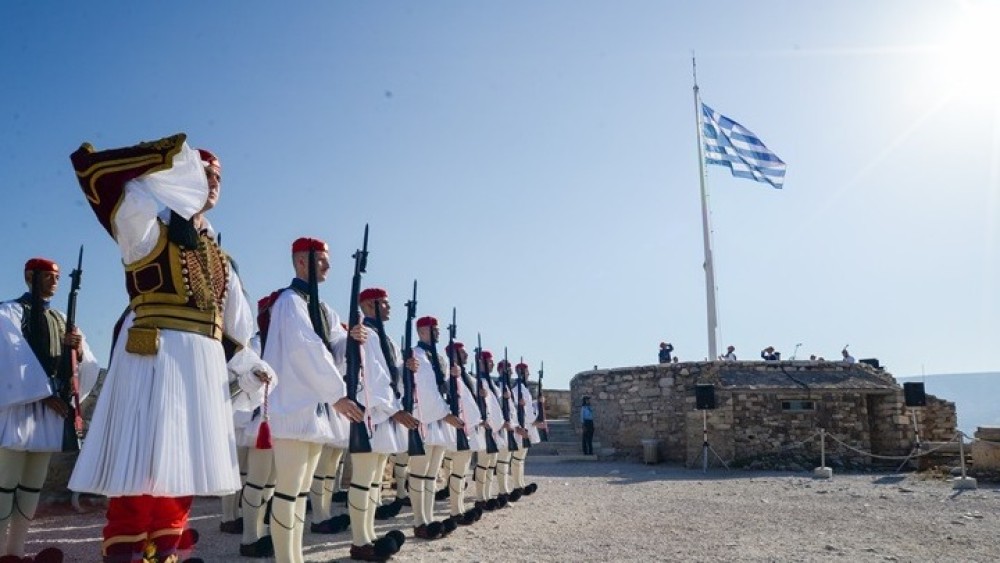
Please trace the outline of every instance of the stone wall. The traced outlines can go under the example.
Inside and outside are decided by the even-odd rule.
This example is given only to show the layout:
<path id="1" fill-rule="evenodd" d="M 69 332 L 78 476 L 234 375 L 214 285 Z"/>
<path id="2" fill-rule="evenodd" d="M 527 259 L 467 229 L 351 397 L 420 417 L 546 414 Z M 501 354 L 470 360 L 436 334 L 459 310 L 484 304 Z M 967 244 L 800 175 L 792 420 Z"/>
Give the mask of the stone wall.
<path id="1" fill-rule="evenodd" d="M 568 417 L 571 411 L 571 392 L 568 390 L 546 389 L 544 391 L 546 402 L 546 415 L 547 419 L 563 419 Z"/>
<path id="2" fill-rule="evenodd" d="M 891 375 L 862 365 L 848 367 L 836 362 L 739 362 L 740 366 L 718 362 L 690 362 L 588 371 L 576 375 L 571 382 L 571 423 L 578 429 L 581 397 L 590 395 L 595 417 L 595 434 L 604 445 L 614 447 L 622 456 L 639 457 L 644 439 L 658 440 L 660 459 L 700 467 L 702 460 L 705 426 L 708 442 L 717 455 L 728 462 L 793 453 L 819 462 L 819 430 L 825 429 L 827 454 L 850 466 L 878 464 L 878 460 L 852 450 L 890 456 L 906 456 L 915 444 L 910 413 L 904 406 L 902 390 Z M 832 383 L 822 386 L 726 386 L 720 382 L 720 371 L 736 369 L 768 376 L 768 372 L 797 373 L 835 382 L 847 371 L 856 376 L 844 389 Z M 919 411 L 921 439 L 947 441 L 955 432 L 956 420 L 954 403 L 928 396 L 928 405 Z M 696 411 L 694 391 L 698 383 L 714 383 L 717 409 Z M 782 410 L 782 401 L 812 401 L 813 409 L 798 411 Z M 869 387 L 860 389 L 854 381 L 861 379 Z M 709 455 L 711 465 L 720 465 L 714 454 Z"/>

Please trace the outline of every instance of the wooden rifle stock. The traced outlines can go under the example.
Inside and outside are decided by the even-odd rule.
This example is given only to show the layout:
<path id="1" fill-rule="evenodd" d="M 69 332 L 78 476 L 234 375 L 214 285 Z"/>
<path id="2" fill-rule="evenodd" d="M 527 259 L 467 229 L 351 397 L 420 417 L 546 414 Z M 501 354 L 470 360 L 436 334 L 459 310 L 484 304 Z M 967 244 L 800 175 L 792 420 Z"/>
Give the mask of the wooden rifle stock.
<path id="1" fill-rule="evenodd" d="M 452 376 L 450 371 L 456 364 L 455 357 L 457 353 L 455 349 L 455 337 L 457 329 L 456 318 L 456 309 L 453 308 L 452 324 L 448 328 L 449 332 L 448 357 L 449 355 L 448 394 L 448 401 L 451 414 L 460 418 L 460 389 L 458 383 L 458 377 Z M 456 447 L 458 451 L 467 451 L 470 447 L 467 434 L 463 428 L 456 428 Z M 432 348 L 435 341 L 432 330 Z"/>
<path id="2" fill-rule="evenodd" d="M 402 401 L 404 410 L 413 415 L 414 407 L 414 373 L 407 367 L 406 362 L 413 357 L 412 346 L 412 326 L 416 315 L 417 297 L 417 281 L 414 279 L 412 300 L 406 302 L 407 314 L 403 345 L 403 365 L 402 374 L 403 392 Z M 411 456 L 421 456 L 426 455 L 422 438 L 419 427 L 408 431 L 408 442 L 407 453 Z"/>
<path id="3" fill-rule="evenodd" d="M 79 451 L 84 429 L 79 394 L 79 371 L 77 351 L 75 347 L 70 347 L 63 343 L 56 379 L 58 396 L 68 405 L 70 411 L 64 421 L 62 441 L 62 452 L 68 452 Z M 74 333 L 76 326 L 75 320 L 77 299 L 81 283 L 82 271 L 83 245 L 80 246 L 77 268 L 71 272 L 71 287 L 68 300 L 66 324 L 66 334 Z"/>

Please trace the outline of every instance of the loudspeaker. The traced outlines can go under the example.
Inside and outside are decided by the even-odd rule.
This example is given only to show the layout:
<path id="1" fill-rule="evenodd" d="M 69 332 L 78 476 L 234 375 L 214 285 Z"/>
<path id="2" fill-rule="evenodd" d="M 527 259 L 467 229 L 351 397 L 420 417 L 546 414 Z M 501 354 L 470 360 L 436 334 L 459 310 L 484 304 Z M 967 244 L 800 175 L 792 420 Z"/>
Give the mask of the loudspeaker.
<path id="1" fill-rule="evenodd" d="M 710 384 L 697 384 L 695 389 L 696 403 L 696 408 L 699 410 L 712 410 L 716 408 L 715 391 L 714 385 Z"/>
<path id="2" fill-rule="evenodd" d="M 858 360 L 860 363 L 868 365 L 876 369 L 880 369 L 880 361 L 876 358 L 868 358 L 866 359 L 862 359 Z"/>
<path id="3" fill-rule="evenodd" d="M 904 389 L 905 406 L 909 407 L 921 407 L 926 406 L 926 398 L 924 386 L 924 383 L 920 382 L 907 382 L 903 383 Z"/>

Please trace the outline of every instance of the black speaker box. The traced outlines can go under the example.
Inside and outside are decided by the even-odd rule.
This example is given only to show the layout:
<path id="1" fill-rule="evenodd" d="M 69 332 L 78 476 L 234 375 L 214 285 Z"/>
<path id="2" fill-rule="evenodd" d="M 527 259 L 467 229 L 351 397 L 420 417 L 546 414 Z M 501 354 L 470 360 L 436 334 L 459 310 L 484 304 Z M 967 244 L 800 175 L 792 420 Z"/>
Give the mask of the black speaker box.
<path id="1" fill-rule="evenodd" d="M 865 359 L 860 359 L 858 363 L 866 364 L 876 369 L 880 369 L 880 361 L 876 358 L 869 358 Z"/>
<path id="2" fill-rule="evenodd" d="M 921 407 L 926 406 L 926 396 L 923 382 L 906 382 L 903 384 L 904 390 L 905 405 L 908 407 Z"/>
<path id="3" fill-rule="evenodd" d="M 696 408 L 699 410 L 712 410 L 716 408 L 715 389 L 714 385 L 710 384 L 697 384 L 695 389 L 696 403 Z"/>

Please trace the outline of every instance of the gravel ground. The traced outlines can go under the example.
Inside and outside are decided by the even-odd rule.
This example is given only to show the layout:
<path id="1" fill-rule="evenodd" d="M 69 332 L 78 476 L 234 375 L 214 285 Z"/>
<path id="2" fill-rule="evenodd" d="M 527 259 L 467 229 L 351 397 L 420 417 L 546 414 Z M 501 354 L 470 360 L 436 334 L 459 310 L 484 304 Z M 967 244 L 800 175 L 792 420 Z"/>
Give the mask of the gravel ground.
<path id="1" fill-rule="evenodd" d="M 957 491 L 949 481 L 912 474 L 836 474 L 831 480 L 813 480 L 811 474 L 713 470 L 707 472 L 664 465 L 648 466 L 632 462 L 532 463 L 529 456 L 528 479 L 539 484 L 539 491 L 504 510 L 486 514 L 478 524 L 458 530 L 447 538 L 431 542 L 412 539 L 411 515 L 407 509 L 394 520 L 376 525 L 380 534 L 397 527 L 407 533 L 408 541 L 393 561 L 848 561 L 939 561 L 988 562 L 1000 560 L 1000 488 L 982 483 L 977 490 Z M 97 503 L 81 515 L 60 504 L 46 507 L 29 536 L 28 553 L 47 545 L 59 545 L 67 552 L 67 561 L 98 561 L 103 512 Z M 255 561 L 237 556 L 239 537 L 218 533 L 219 500 L 207 498 L 196 500 L 190 524 L 203 534 L 195 554 L 209 562 Z M 320 536 L 305 533 L 306 561 L 348 560 L 349 534 Z M 437 503 L 438 513 L 446 512 L 446 503 Z"/>

